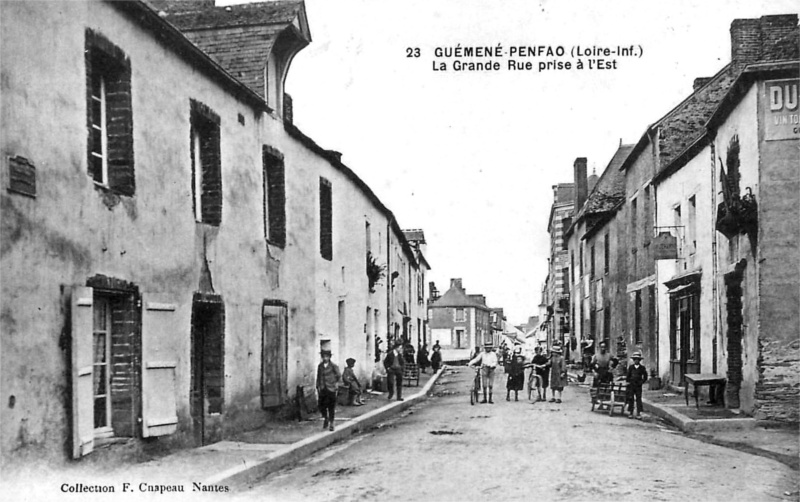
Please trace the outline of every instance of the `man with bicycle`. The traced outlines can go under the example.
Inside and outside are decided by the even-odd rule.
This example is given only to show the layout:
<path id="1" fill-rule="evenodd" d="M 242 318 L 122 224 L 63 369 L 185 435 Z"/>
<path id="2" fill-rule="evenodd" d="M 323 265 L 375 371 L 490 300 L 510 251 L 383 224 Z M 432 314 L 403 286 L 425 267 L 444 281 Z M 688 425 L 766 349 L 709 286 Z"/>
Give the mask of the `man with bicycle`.
<path id="1" fill-rule="evenodd" d="M 483 399 L 480 403 L 487 403 L 487 389 L 488 391 L 488 403 L 493 404 L 492 395 L 494 376 L 498 361 L 497 354 L 494 352 L 492 343 L 486 343 L 484 347 L 484 351 L 480 353 L 473 359 L 469 361 L 468 366 L 473 367 L 480 366 L 481 380 L 483 391 Z"/>

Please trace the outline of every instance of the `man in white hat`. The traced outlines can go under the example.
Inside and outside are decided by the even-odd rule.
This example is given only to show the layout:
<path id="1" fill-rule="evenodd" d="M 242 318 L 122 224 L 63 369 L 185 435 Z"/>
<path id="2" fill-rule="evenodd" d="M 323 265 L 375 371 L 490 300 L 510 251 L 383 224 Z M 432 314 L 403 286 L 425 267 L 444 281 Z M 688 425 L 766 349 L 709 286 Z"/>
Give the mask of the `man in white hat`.
<path id="1" fill-rule="evenodd" d="M 628 403 L 629 418 L 634 418 L 634 399 L 636 406 L 636 418 L 641 420 L 642 402 L 642 388 L 644 384 L 648 379 L 647 369 L 641 363 L 642 355 L 640 351 L 635 351 L 630 358 L 634 361 L 628 368 L 627 375 L 628 388 L 628 393 L 627 397 Z"/>
<path id="2" fill-rule="evenodd" d="M 480 353 L 467 364 L 472 368 L 480 364 L 481 377 L 481 381 L 483 389 L 483 399 L 480 403 L 487 403 L 487 388 L 488 390 L 488 403 L 493 404 L 492 395 L 495 370 L 498 363 L 497 354 L 494 352 L 492 343 L 485 343 L 484 352 Z"/>

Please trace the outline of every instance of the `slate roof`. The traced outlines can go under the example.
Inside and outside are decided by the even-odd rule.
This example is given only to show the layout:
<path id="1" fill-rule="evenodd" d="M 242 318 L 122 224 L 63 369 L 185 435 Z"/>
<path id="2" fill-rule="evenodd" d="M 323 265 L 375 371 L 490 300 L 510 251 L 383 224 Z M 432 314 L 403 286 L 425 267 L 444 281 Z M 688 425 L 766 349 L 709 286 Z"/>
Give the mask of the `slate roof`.
<path id="1" fill-rule="evenodd" d="M 207 2 L 190 2 L 177 0 L 149 0 L 154 7 L 165 13 L 165 19 L 183 32 L 185 36 L 224 68 L 233 76 L 264 98 L 264 69 L 271 50 L 281 33 L 291 26 L 303 8 L 303 2 L 294 0 L 234 5 L 223 7 L 215 7 Z"/>
<path id="2" fill-rule="evenodd" d="M 737 65 L 732 62 L 723 67 L 716 75 L 708 79 L 707 83 L 693 92 L 684 100 L 646 130 L 629 157 L 629 162 L 625 162 L 619 168 L 624 171 L 646 147 L 653 132 L 660 128 L 658 140 L 659 157 L 656 169 L 656 174 L 667 167 L 704 135 L 706 124 L 730 89 L 742 69 L 741 62 Z M 751 63 L 797 59 L 800 52 L 800 31 L 796 25 L 791 31 L 775 40 L 763 40 L 764 46 L 758 60 Z"/>
<path id="3" fill-rule="evenodd" d="M 573 221 L 577 222 L 589 215 L 611 211 L 615 209 L 625 198 L 625 180 L 624 173 L 619 168 L 628 157 L 635 146 L 630 144 L 628 145 L 620 145 L 589 195 L 584 205 L 580 210 Z"/>
<path id="4" fill-rule="evenodd" d="M 451 287 L 445 294 L 431 304 L 431 307 L 452 307 L 475 308 L 486 310 L 490 310 L 486 305 L 469 297 L 463 289 L 456 287 Z"/>
<path id="5" fill-rule="evenodd" d="M 403 233 L 408 241 L 418 241 L 423 244 L 426 244 L 425 238 L 423 230 L 419 229 L 411 229 L 407 230 L 403 230 Z"/>
<path id="6" fill-rule="evenodd" d="M 289 0 L 285 1 L 264 2 L 233 5 L 222 7 L 209 6 L 206 2 L 167 2 L 163 9 L 167 15 L 167 19 L 182 31 L 227 27 L 235 27 L 270 24 L 287 25 L 293 21 L 302 7 L 302 1 Z"/>

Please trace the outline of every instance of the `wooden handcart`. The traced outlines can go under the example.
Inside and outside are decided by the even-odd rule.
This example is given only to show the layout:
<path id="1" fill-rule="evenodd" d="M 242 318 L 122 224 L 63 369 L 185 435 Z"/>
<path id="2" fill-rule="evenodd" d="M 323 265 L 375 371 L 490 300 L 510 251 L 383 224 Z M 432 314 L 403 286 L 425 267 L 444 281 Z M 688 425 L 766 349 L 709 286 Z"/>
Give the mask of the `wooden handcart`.
<path id="1" fill-rule="evenodd" d="M 627 382 L 613 382 L 611 383 L 604 383 L 590 389 L 590 393 L 592 405 L 592 412 L 596 408 L 601 411 L 608 409 L 609 416 L 613 416 L 614 410 L 617 406 L 623 414 L 627 399 Z"/>

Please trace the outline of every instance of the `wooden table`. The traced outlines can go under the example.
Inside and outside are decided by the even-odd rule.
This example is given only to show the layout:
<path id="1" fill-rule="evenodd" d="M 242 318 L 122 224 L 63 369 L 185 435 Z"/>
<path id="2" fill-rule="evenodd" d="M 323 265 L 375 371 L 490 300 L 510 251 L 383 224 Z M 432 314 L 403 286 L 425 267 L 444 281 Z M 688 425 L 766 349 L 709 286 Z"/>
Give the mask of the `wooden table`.
<path id="1" fill-rule="evenodd" d="M 699 408 L 698 395 L 698 387 L 705 386 L 709 386 L 709 391 L 712 402 L 715 400 L 715 396 L 724 396 L 724 388 L 726 384 L 726 378 L 721 375 L 710 373 L 699 373 L 695 374 L 685 374 L 686 386 L 685 398 L 687 407 L 689 404 L 689 400 L 688 396 L 689 384 L 694 385 L 694 395 L 696 404 L 696 408 Z M 715 387 L 720 386 L 719 394 L 715 392 Z"/>

